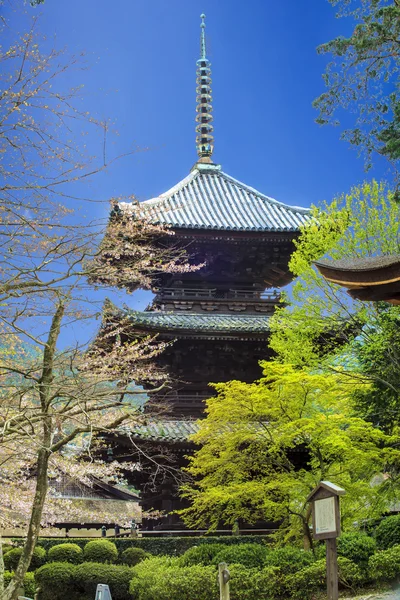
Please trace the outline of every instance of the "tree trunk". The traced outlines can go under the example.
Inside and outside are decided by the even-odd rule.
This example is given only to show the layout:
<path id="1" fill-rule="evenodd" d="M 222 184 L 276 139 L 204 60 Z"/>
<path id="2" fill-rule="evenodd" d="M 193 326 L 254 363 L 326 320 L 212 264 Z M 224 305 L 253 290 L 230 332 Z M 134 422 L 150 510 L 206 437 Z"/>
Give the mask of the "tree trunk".
<path id="1" fill-rule="evenodd" d="M 1 599 L 3 592 L 4 594 L 4 561 L 3 556 L 2 541 L 2 537 L 0 533 L 0 597 Z"/>
<path id="2" fill-rule="evenodd" d="M 39 395 L 43 417 L 42 428 L 42 438 L 37 457 L 36 486 L 26 541 L 13 579 L 0 596 L 0 600 L 17 600 L 19 591 L 23 585 L 24 577 L 29 567 L 40 530 L 41 520 L 48 488 L 48 469 L 52 436 L 52 419 L 50 413 L 50 402 L 53 377 L 54 360 L 61 323 L 64 313 L 64 304 L 60 302 L 53 316 L 45 348 L 43 354 L 42 371 L 39 383 Z"/>

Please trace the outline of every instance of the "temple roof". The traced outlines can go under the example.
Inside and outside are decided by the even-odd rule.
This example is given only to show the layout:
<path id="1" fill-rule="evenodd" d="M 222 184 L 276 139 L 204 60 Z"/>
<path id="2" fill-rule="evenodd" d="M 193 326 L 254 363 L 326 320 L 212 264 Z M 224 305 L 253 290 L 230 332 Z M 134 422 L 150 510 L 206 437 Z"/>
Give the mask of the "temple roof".
<path id="1" fill-rule="evenodd" d="M 157 441 L 161 441 L 182 442 L 187 441 L 189 437 L 197 432 L 199 428 L 198 422 L 194 420 L 161 420 L 149 419 L 146 423 L 138 425 L 131 429 L 130 432 L 133 436 L 144 440 Z"/>
<path id="2" fill-rule="evenodd" d="M 269 316 L 263 315 L 239 315 L 186 313 L 148 311 L 144 312 L 136 311 L 128 311 L 127 315 L 133 324 L 147 330 L 163 331 L 167 331 L 175 334 L 181 331 L 185 331 L 192 330 L 197 333 L 215 333 L 219 334 L 238 333 L 266 333 L 269 329 Z"/>
<path id="3" fill-rule="evenodd" d="M 155 223 L 175 228 L 192 229 L 273 232 L 295 232 L 308 221 L 309 209 L 286 205 L 263 194 L 221 171 L 219 165 L 197 163 L 188 176 L 161 196 L 141 203 L 142 216 L 149 218 Z M 138 206 L 120 202 L 120 209 L 129 211 L 130 206 Z"/>

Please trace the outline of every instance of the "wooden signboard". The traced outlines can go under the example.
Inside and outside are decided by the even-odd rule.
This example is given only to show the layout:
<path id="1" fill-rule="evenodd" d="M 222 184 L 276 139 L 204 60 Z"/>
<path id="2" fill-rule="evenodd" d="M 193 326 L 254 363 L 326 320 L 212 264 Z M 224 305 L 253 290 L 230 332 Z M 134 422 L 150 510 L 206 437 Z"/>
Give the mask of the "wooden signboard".
<path id="1" fill-rule="evenodd" d="M 338 576 L 337 553 L 337 547 L 336 538 L 341 534 L 340 519 L 340 496 L 345 494 L 345 490 L 327 481 L 322 481 L 313 491 L 309 496 L 307 500 L 313 504 L 312 508 L 313 528 L 313 538 L 319 540 L 326 540 L 327 589 L 328 600 L 338 600 Z"/>

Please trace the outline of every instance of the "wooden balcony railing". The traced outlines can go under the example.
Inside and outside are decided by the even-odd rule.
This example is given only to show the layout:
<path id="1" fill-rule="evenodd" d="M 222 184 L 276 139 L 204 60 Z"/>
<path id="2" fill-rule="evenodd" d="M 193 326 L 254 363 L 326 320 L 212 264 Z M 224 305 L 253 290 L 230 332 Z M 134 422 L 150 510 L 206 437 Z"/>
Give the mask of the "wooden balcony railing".
<path id="1" fill-rule="evenodd" d="M 159 300 L 177 299 L 175 300 L 197 300 L 201 301 L 212 300 L 224 300 L 237 301 L 249 300 L 275 303 L 279 301 L 281 296 L 280 292 L 276 290 L 270 291 L 263 291 L 248 289 L 236 289 L 222 290 L 215 288 L 164 288 L 156 291 L 156 298 Z"/>

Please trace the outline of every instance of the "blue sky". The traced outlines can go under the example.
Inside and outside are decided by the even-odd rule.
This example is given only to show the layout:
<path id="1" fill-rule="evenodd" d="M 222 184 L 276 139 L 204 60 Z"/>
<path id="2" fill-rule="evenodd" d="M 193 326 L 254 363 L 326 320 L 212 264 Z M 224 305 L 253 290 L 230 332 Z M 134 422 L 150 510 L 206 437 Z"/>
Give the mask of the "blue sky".
<path id="1" fill-rule="evenodd" d="M 334 9 L 327 0 L 249 0 L 245 3 L 234 0 L 84 0 L 46 0 L 45 4 L 36 9 L 28 8 L 29 14 L 40 14 L 40 29 L 47 37 L 49 46 L 64 47 L 72 54 L 85 53 L 85 69 L 70 71 L 66 84 L 82 86 L 83 105 L 96 117 L 112 119 L 119 133 L 109 148 L 110 154 L 119 155 L 137 147 L 139 151 L 116 162 L 107 172 L 81 187 L 80 194 L 99 200 L 134 194 L 140 200 L 157 196 L 185 177 L 196 160 L 195 143 L 195 92 L 196 62 L 199 52 L 200 13 L 207 13 L 208 56 L 212 63 L 214 107 L 215 160 L 230 175 L 285 203 L 306 206 L 326 200 L 371 176 L 385 177 L 385 166 L 365 175 L 363 161 L 345 142 L 340 141 L 340 128 L 318 127 L 311 101 L 324 90 L 322 75 L 328 58 L 317 55 L 315 47 L 337 35 L 350 33 L 352 24 L 344 19 L 336 19 Z M 97 216 L 107 216 L 108 204 L 91 204 L 90 212 Z M 133 308 L 143 307 L 148 297 L 140 293 L 128 302 Z M 88 138 L 90 153 L 101 153 L 100 140 Z"/>

